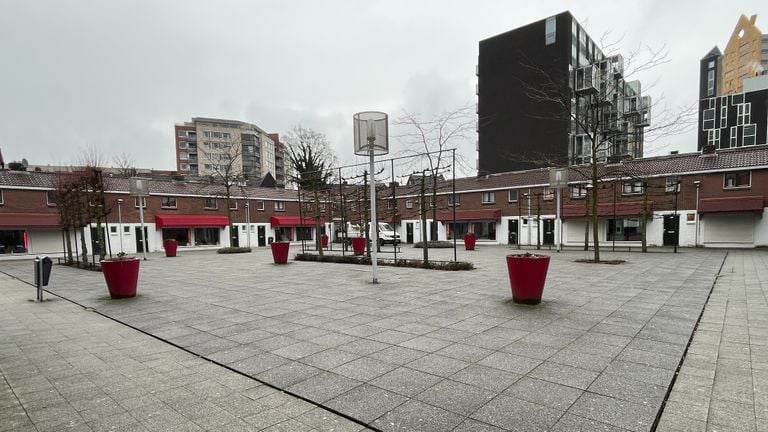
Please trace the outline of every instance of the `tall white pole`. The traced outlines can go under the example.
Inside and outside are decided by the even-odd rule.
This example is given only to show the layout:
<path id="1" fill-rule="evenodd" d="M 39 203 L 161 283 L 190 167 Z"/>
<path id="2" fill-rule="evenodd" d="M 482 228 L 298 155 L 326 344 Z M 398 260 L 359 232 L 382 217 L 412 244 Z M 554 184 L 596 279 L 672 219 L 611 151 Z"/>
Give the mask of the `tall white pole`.
<path id="1" fill-rule="evenodd" d="M 122 253 L 124 252 L 123 241 L 123 230 L 121 212 L 121 208 L 122 200 L 118 200 L 118 218 L 119 232 L 120 252 Z"/>
<path id="2" fill-rule="evenodd" d="M 527 224 L 528 228 L 527 233 L 528 240 L 528 245 L 532 245 L 531 236 L 531 189 L 529 188 L 527 193 L 528 197 L 528 212 L 527 219 L 528 217 Z"/>
<path id="3" fill-rule="evenodd" d="M 556 219 L 557 241 L 557 251 L 560 252 L 562 245 L 562 232 L 561 207 L 561 190 L 562 190 L 559 186 L 556 191 Z"/>
<path id="4" fill-rule="evenodd" d="M 696 183 L 696 201 L 695 224 L 695 247 L 699 247 L 699 222 L 700 218 L 699 211 L 699 197 L 700 183 Z"/>
<path id="5" fill-rule="evenodd" d="M 140 207 L 139 205 L 140 213 L 141 236 L 142 242 L 142 248 L 143 260 L 147 260 L 146 252 L 147 248 L 147 241 L 145 233 L 144 216 L 144 207 L 146 204 L 146 197 L 141 196 L 140 199 Z"/>
<path id="6" fill-rule="evenodd" d="M 247 247 L 250 248 L 251 246 L 251 233 L 250 212 L 250 207 L 249 198 L 246 198 L 246 205 L 245 203 L 246 211 L 246 218 L 247 240 Z"/>
<path id="7" fill-rule="evenodd" d="M 371 224 L 370 228 L 371 236 L 371 249 L 372 271 L 373 282 L 374 284 L 378 283 L 377 272 L 377 258 L 378 236 L 378 226 L 376 216 L 376 194 L 374 172 L 374 154 L 373 143 L 370 141 L 370 157 L 369 161 L 370 185 L 370 197 L 371 203 L 370 207 L 371 211 Z"/>

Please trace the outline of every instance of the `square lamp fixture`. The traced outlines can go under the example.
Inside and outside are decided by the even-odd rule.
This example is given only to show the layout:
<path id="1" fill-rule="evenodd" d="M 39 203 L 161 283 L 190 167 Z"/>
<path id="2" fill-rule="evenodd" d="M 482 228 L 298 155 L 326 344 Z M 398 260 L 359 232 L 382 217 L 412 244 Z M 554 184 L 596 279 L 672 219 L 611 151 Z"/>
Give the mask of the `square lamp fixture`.
<path id="1" fill-rule="evenodd" d="M 376 156 L 388 154 L 389 150 L 388 141 L 388 117 L 386 113 L 380 112 L 369 111 L 355 114 L 353 118 L 354 132 L 354 151 L 356 155 L 365 156 L 369 156 L 372 154 Z"/>

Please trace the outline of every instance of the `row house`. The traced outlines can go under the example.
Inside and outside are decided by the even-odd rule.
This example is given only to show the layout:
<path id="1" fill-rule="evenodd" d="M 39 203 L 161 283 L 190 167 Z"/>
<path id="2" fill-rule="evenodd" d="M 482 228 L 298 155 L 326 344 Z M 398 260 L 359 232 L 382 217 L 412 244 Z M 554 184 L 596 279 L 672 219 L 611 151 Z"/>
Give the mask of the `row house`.
<path id="1" fill-rule="evenodd" d="M 105 251 L 135 253 L 143 251 L 145 242 L 147 251 L 161 251 L 163 240 L 175 238 L 181 247 L 202 248 L 228 246 L 230 236 L 238 246 L 265 246 L 273 240 L 297 241 L 315 238 L 314 223 L 310 220 L 299 220 L 297 193 L 289 190 L 252 187 L 238 187 L 233 190 L 231 200 L 227 201 L 222 187 L 213 184 L 176 181 L 169 179 L 153 179 L 149 181 L 149 197 L 140 198 L 129 195 L 129 178 L 104 177 L 104 200 L 102 213 L 106 214 L 100 223 L 104 231 Z M 56 253 L 64 250 L 59 207 L 57 203 L 57 186 L 62 174 L 39 172 L 0 171 L 0 253 Z M 84 232 L 85 240 L 91 251 L 96 250 L 98 225 L 94 219 Z M 143 207 L 145 235 L 141 236 L 140 206 Z M 227 215 L 227 206 L 231 215 L 231 225 Z"/>
<path id="2" fill-rule="evenodd" d="M 597 211 L 600 243 L 639 247 L 644 226 L 649 246 L 728 247 L 756 247 L 768 245 L 768 227 L 765 198 L 768 194 L 768 146 L 762 145 L 704 153 L 690 153 L 623 161 L 599 166 L 598 201 L 593 205 L 593 191 L 587 174 L 589 166 L 569 166 L 569 187 L 560 190 L 561 225 L 557 223 L 557 191 L 549 186 L 549 170 L 541 169 L 503 173 L 438 182 L 436 197 L 421 197 L 416 186 L 381 185 L 378 189 L 379 220 L 391 224 L 406 244 L 420 241 L 423 229 L 431 239 L 450 240 L 471 232 L 487 244 L 555 245 L 560 238 L 565 246 L 583 246 L 586 236 L 592 243 L 591 215 Z M 123 250 L 132 254 L 142 250 L 138 207 L 143 204 L 148 251 L 161 251 L 163 239 L 176 238 L 182 247 L 199 248 L 227 246 L 231 236 L 240 246 L 267 246 L 271 240 L 315 240 L 314 204 L 294 191 L 251 187 L 237 188 L 231 203 L 224 200 L 220 186 L 167 180 L 150 180 L 150 196 L 143 200 L 130 196 L 127 178 L 106 177 L 105 182 L 105 236 L 112 251 Z M 55 253 L 63 250 L 59 213 L 56 202 L 56 173 L 0 171 L 0 250 L 7 252 Z M 346 185 L 324 197 L 318 208 L 321 219 L 321 234 L 328 233 L 334 241 L 340 241 L 344 226 L 365 221 L 366 206 L 360 186 Z M 90 243 L 95 239 L 95 223 L 84 233 Z M 227 222 L 227 205 L 231 210 L 233 230 Z M 426 210 L 426 226 L 422 226 L 421 208 Z"/>

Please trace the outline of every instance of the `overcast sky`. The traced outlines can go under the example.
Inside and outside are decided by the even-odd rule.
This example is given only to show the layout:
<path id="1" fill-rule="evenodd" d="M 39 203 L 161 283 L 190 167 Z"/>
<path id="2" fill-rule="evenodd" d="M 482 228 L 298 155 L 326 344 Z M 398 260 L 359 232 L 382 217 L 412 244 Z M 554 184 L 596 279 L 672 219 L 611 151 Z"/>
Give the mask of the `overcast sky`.
<path id="1" fill-rule="evenodd" d="M 68 164 L 76 162 L 81 149 L 94 145 L 108 158 L 123 152 L 129 153 L 140 167 L 175 170 L 173 125 L 196 116 L 230 118 L 254 123 L 266 131 L 284 134 L 297 123 L 326 134 L 342 161 L 352 161 L 352 116 L 357 111 L 382 110 L 395 119 L 403 109 L 428 115 L 475 103 L 475 68 L 480 40 L 569 9 L 595 39 L 609 31 L 621 39 L 621 51 L 628 52 L 643 44 L 658 48 L 666 44 L 670 62 L 640 76 L 650 95 L 672 107 L 692 104 L 697 98 L 698 60 L 715 45 L 724 48 L 740 14 L 759 14 L 757 25 L 768 33 L 768 1 L 549 1 L 543 2 L 501 1 L 214 1 L 2 0 L 0 21 L 0 146 L 6 161 L 27 158 L 31 164 Z M 646 144 L 646 155 L 695 150 L 695 132 Z M 475 161 L 475 140 L 462 144 L 461 151 L 468 160 Z"/>

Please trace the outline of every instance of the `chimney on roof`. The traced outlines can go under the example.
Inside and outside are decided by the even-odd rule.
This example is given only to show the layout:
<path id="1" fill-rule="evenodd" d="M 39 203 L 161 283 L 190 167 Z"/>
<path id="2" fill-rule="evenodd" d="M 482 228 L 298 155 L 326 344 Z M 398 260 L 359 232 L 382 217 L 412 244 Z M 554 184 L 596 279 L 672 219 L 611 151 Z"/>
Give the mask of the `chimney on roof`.
<path id="1" fill-rule="evenodd" d="M 701 156 L 715 156 L 716 154 L 716 146 L 714 145 L 706 145 L 702 148 L 701 152 Z"/>
<path id="2" fill-rule="evenodd" d="M 673 150 L 672 152 L 671 150 L 669 154 L 671 155 L 675 155 L 679 154 L 679 151 L 677 150 Z"/>

